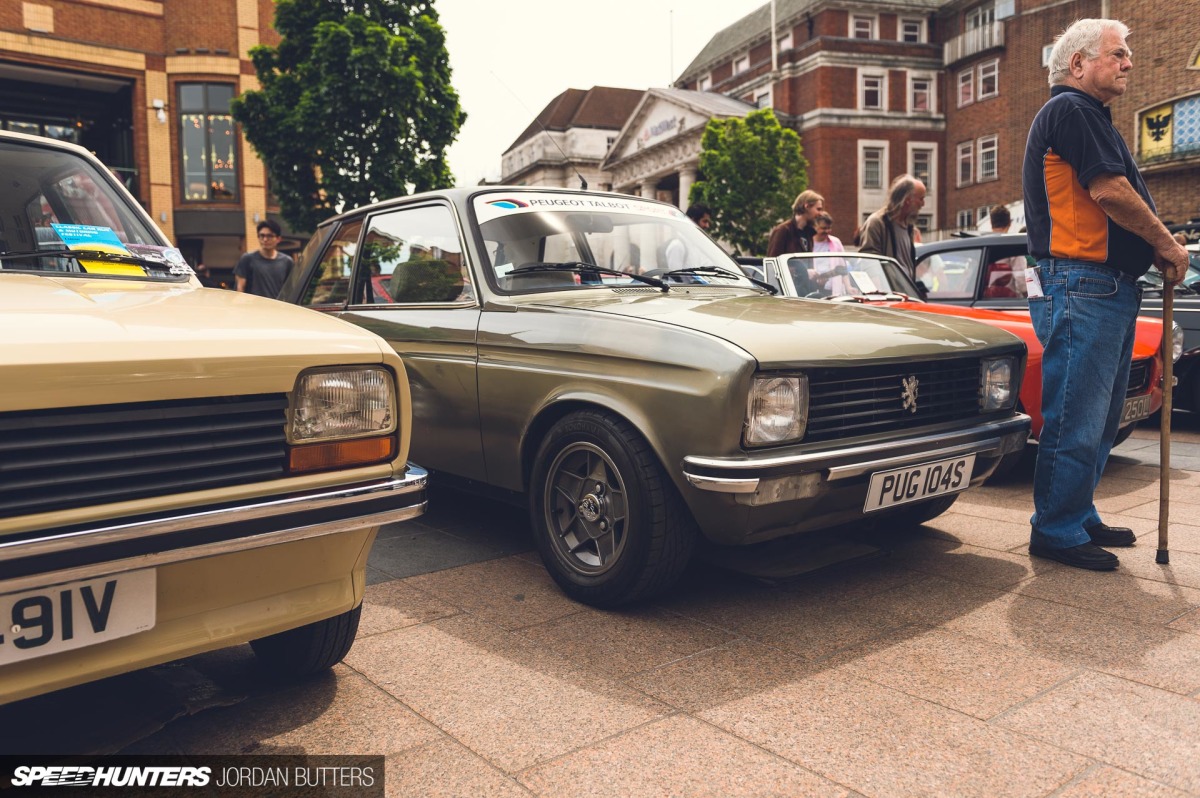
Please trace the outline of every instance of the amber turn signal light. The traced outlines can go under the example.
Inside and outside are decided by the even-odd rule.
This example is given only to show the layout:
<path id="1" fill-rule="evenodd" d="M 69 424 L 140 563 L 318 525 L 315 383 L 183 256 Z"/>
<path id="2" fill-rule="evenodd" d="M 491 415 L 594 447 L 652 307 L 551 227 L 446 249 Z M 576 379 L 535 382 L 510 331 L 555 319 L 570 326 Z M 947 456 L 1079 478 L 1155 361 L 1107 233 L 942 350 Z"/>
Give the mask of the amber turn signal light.
<path id="1" fill-rule="evenodd" d="M 290 447 L 288 469 L 291 473 L 319 471 L 365 465 L 388 461 L 396 455 L 396 439 L 394 435 L 376 437 Z"/>

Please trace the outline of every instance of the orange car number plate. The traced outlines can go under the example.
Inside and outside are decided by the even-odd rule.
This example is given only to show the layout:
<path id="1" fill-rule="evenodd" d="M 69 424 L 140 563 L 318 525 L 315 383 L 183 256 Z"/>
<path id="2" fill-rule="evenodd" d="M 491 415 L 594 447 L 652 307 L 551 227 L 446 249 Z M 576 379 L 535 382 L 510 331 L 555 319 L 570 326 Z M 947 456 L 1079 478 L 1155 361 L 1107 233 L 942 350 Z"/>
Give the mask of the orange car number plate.
<path id="1" fill-rule="evenodd" d="M 127 636 L 153 628 L 156 621 L 156 570 L 145 569 L 0 596 L 0 666 L 83 647 Z"/>

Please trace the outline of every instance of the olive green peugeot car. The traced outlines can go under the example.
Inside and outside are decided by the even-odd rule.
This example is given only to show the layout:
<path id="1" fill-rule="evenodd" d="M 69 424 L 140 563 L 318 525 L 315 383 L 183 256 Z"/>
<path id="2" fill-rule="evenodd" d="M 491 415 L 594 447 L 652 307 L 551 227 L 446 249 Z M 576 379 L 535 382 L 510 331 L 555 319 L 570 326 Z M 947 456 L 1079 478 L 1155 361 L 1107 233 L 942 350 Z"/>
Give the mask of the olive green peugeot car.
<path id="1" fill-rule="evenodd" d="M 701 536 L 717 544 L 748 544 L 869 518 L 894 526 L 918 524 L 947 510 L 961 491 L 987 477 L 1004 455 L 1024 447 L 1030 420 L 1015 409 L 1026 346 L 1007 332 L 961 319 L 782 297 L 746 278 L 732 259 L 673 206 L 633 197 L 575 191 L 492 187 L 441 191 L 392 200 L 339 215 L 320 225 L 279 298 L 340 317 L 381 335 L 401 354 L 411 380 L 414 418 L 413 457 L 435 474 L 527 502 L 537 546 L 549 571 L 568 595 L 592 605 L 611 606 L 653 595 L 676 582 Z"/>
<path id="2" fill-rule="evenodd" d="M 44 139 L 0 132 L 0 441 L 0 704 L 213 649 L 250 642 L 260 659 L 277 672 L 298 676 L 328 668 L 342 658 L 354 640 L 364 593 L 366 559 L 380 524 L 417 517 L 425 508 L 426 472 L 407 463 L 411 418 L 407 377 L 400 359 L 382 340 L 358 328 L 268 299 L 204 288 L 183 259 L 108 170 L 83 148 Z"/>

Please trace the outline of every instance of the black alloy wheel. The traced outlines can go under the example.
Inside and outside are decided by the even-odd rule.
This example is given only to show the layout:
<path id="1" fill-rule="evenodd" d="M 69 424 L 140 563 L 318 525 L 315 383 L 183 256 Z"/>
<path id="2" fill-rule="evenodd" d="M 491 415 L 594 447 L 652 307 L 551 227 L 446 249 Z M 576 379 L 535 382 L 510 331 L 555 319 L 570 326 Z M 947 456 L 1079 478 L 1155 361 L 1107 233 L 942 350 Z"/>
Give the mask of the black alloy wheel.
<path id="1" fill-rule="evenodd" d="M 615 606 L 654 596 L 675 584 L 685 569 L 694 546 L 696 530 L 689 511 L 648 444 L 626 420 L 596 409 L 573 413 L 560 420 L 547 433 L 536 456 L 530 493 L 530 511 L 539 552 L 551 576 L 570 597 L 599 608 Z"/>

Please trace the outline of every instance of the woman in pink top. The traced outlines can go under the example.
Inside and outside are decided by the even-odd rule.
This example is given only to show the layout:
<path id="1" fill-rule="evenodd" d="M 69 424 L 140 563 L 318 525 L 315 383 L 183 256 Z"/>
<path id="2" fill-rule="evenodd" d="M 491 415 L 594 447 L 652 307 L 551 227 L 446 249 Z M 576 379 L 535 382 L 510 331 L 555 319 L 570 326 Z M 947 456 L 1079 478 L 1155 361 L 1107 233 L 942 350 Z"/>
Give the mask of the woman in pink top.
<path id="1" fill-rule="evenodd" d="M 815 282 L 834 296 L 846 294 L 850 291 L 845 274 L 845 261 L 840 258 L 823 258 L 818 260 L 815 272 L 812 276 Z M 815 233 L 813 239 L 813 253 L 845 252 L 841 240 L 831 234 L 833 220 L 829 214 L 822 212 L 815 217 Z"/>

